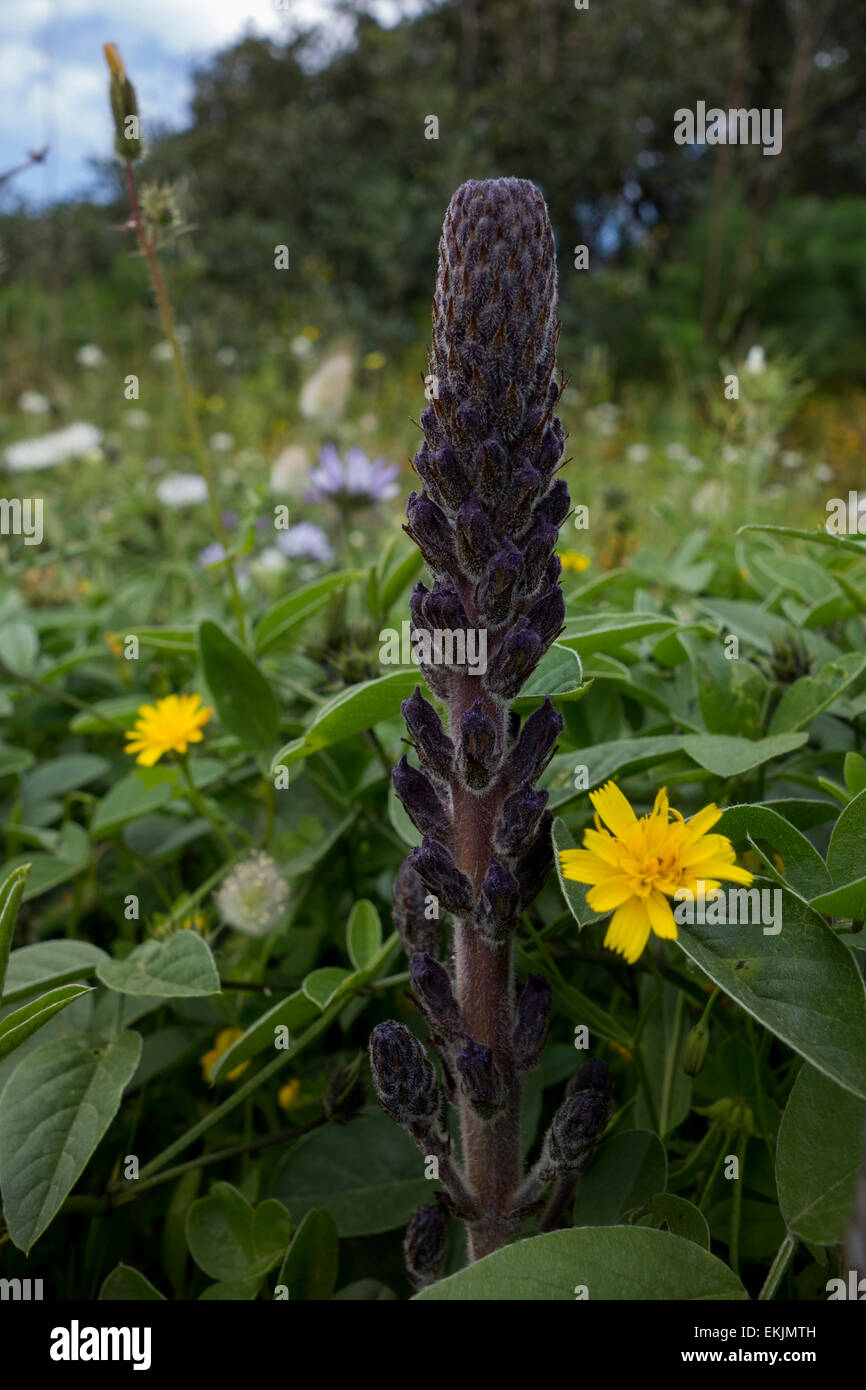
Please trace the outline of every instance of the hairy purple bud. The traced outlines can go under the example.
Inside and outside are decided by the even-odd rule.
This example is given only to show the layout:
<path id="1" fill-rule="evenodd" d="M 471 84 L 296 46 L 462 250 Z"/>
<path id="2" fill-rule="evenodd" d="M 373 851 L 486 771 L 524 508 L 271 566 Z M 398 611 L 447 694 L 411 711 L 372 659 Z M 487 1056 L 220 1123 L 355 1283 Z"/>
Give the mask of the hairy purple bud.
<path id="1" fill-rule="evenodd" d="M 403 1252 L 407 1274 L 414 1287 L 419 1290 L 428 1286 L 440 1277 L 444 1267 L 448 1241 L 448 1222 L 444 1207 L 438 1202 L 416 1208 L 409 1220 L 403 1242 Z"/>
<path id="2" fill-rule="evenodd" d="M 427 769 L 446 783 L 453 773 L 454 744 L 445 732 L 440 717 L 432 705 L 422 696 L 418 685 L 412 695 L 402 703 L 401 710 L 409 732 Z"/>
<path id="3" fill-rule="evenodd" d="M 560 478 L 555 481 L 546 494 L 536 506 L 534 510 L 534 519 L 541 519 L 558 529 L 569 513 L 571 504 L 568 488 L 564 480 Z"/>
<path id="4" fill-rule="evenodd" d="M 474 1109 L 484 1118 L 489 1118 L 501 1108 L 505 1100 L 505 1089 L 490 1048 L 476 1042 L 468 1033 L 464 1038 L 464 1043 L 455 1060 L 462 1090 L 472 1103 Z"/>
<path id="5" fill-rule="evenodd" d="M 533 901 L 544 885 L 553 864 L 553 853 L 550 830 L 553 818 L 549 811 L 545 811 L 542 817 L 534 840 L 513 868 L 519 886 L 521 905 L 523 908 Z"/>
<path id="6" fill-rule="evenodd" d="M 407 857 L 401 865 L 395 877 L 392 899 L 392 919 L 406 954 L 410 957 L 421 950 L 434 955 L 439 945 L 440 927 L 438 916 L 428 919 L 425 886 Z"/>
<path id="7" fill-rule="evenodd" d="M 569 1080 L 566 1090 L 566 1096 L 571 1097 L 583 1091 L 596 1091 L 610 1099 L 612 1092 L 612 1081 L 609 1069 L 606 1063 L 599 1059 L 586 1059 Z"/>
<path id="8" fill-rule="evenodd" d="M 490 864 L 483 882 L 476 918 L 477 925 L 484 935 L 494 942 L 501 942 L 513 928 L 521 903 L 519 882 L 506 867 L 494 859 Z"/>
<path id="9" fill-rule="evenodd" d="M 526 615 L 530 624 L 546 649 L 552 643 L 562 630 L 566 614 L 565 601 L 560 586 L 556 584 L 550 586 L 533 605 Z"/>
<path id="10" fill-rule="evenodd" d="M 546 766 L 552 756 L 555 744 L 564 726 L 564 720 L 547 696 L 543 703 L 528 716 L 524 722 L 516 742 L 506 761 L 505 772 L 510 785 L 515 787 L 526 780 L 533 784 Z"/>
<path id="11" fill-rule="evenodd" d="M 500 756 L 496 726 L 493 721 L 484 711 L 483 697 L 478 697 L 461 718 L 461 735 L 458 750 L 458 766 L 466 785 L 477 791 L 486 787 L 499 764 Z"/>
<path id="12" fill-rule="evenodd" d="M 479 503 L 474 493 L 460 508 L 456 520 L 456 531 L 459 557 L 465 571 L 472 574 L 478 574 L 494 552 L 496 543 L 488 516 Z"/>
<path id="13" fill-rule="evenodd" d="M 544 649 L 540 638 L 533 630 L 526 619 L 522 618 L 508 632 L 498 650 L 489 663 L 485 678 L 486 687 L 491 692 L 509 700 L 517 695 L 542 656 Z"/>
<path id="14" fill-rule="evenodd" d="M 610 1105 L 608 1097 L 598 1090 L 586 1090 L 564 1101 L 555 1115 L 545 1142 L 545 1157 L 553 1174 L 581 1171 L 586 1167 L 607 1125 Z"/>
<path id="15" fill-rule="evenodd" d="M 423 843 L 411 851 L 409 861 L 427 887 L 434 893 L 446 909 L 455 913 L 467 912 L 474 906 L 475 896 L 470 879 L 457 867 L 449 850 L 442 844 L 426 834 Z"/>
<path id="16" fill-rule="evenodd" d="M 558 538 L 558 527 L 552 524 L 542 517 L 534 519 L 525 537 L 521 541 L 524 558 L 524 579 L 526 591 L 529 595 L 538 587 L 544 575 Z"/>
<path id="17" fill-rule="evenodd" d="M 423 493 L 419 494 L 412 492 L 407 503 L 407 517 L 408 525 L 404 528 L 417 545 L 432 573 L 452 572 L 455 562 L 455 553 L 451 528 L 446 515 L 441 508 Z"/>
<path id="18" fill-rule="evenodd" d="M 441 1105 L 439 1087 L 435 1071 L 421 1042 L 401 1023 L 389 1021 L 378 1024 L 371 1034 L 369 1046 L 373 1083 L 380 1102 L 391 1118 L 405 1127 L 417 1132 L 428 1126 L 435 1129 Z"/>
<path id="19" fill-rule="evenodd" d="M 495 626 L 504 621 L 511 610 L 513 600 L 521 582 L 523 566 L 521 551 L 510 540 L 506 540 L 502 547 L 490 558 L 482 571 L 475 587 L 474 600 L 478 613 Z"/>
<path id="20" fill-rule="evenodd" d="M 412 986 L 428 1022 L 436 1031 L 447 1037 L 453 1037 L 460 1029 L 460 1012 L 452 991 L 450 976 L 444 966 L 425 953 L 418 953 L 411 958 L 409 970 Z"/>
<path id="21" fill-rule="evenodd" d="M 392 771 L 392 782 L 395 790 L 411 820 L 423 834 L 429 834 L 439 838 L 447 838 L 451 829 L 451 816 L 430 776 L 422 769 L 414 768 L 404 755 Z"/>
<path id="22" fill-rule="evenodd" d="M 516 1009 L 516 1018 L 513 1038 L 516 1064 L 520 1070 L 527 1070 L 537 1065 L 547 1038 L 549 1027 L 549 1014 L 552 996 L 551 986 L 541 974 L 530 974 L 517 998 Z"/>
<path id="23" fill-rule="evenodd" d="M 506 798 L 495 833 L 495 844 L 500 851 L 506 854 L 513 854 L 530 844 L 536 832 L 549 795 L 547 791 L 542 789 L 535 790 L 528 781 L 524 781 L 518 789 Z"/>

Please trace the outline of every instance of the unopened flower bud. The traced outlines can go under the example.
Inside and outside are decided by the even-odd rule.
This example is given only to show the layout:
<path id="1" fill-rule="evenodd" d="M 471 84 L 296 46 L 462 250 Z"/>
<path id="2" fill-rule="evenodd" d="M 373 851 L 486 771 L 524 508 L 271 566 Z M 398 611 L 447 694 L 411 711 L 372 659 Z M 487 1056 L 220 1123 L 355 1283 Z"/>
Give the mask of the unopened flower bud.
<path id="1" fill-rule="evenodd" d="M 586 1166 L 606 1127 L 609 1111 L 609 1099 L 599 1090 L 584 1090 L 565 1101 L 556 1113 L 546 1139 L 546 1156 L 551 1171 L 557 1174 L 572 1171 L 580 1171 Z"/>
<path id="2" fill-rule="evenodd" d="M 428 916 L 427 890 L 407 857 L 400 866 L 395 877 L 392 899 L 392 919 L 406 953 L 409 958 L 419 950 L 435 955 L 440 939 L 440 924 L 438 916 Z"/>
<path id="3" fill-rule="evenodd" d="M 389 1021 L 378 1024 L 371 1035 L 369 1046 L 373 1083 L 382 1106 L 392 1119 L 414 1132 L 436 1126 L 440 1109 L 439 1087 L 435 1071 L 422 1044 L 402 1023 Z"/>
<path id="4" fill-rule="evenodd" d="M 505 1088 L 500 1074 L 494 1061 L 492 1050 L 488 1047 L 478 1043 L 469 1035 L 465 1035 L 464 1043 L 456 1058 L 456 1065 L 462 1089 L 479 1115 L 487 1119 L 501 1109 L 505 1101 Z"/>
<path id="5" fill-rule="evenodd" d="M 412 767 L 404 755 L 392 772 L 392 783 L 397 794 L 411 820 L 422 834 L 429 834 L 445 839 L 450 833 L 451 823 L 450 813 L 432 780 L 424 770 Z"/>
<path id="6" fill-rule="evenodd" d="M 341 1124 L 346 1123 L 356 1116 L 363 1107 L 366 1099 L 364 1084 L 361 1078 L 361 1063 L 363 1054 L 359 1053 L 351 1062 L 334 1070 L 329 1077 L 323 1100 L 323 1108 L 328 1119 Z"/>
<path id="7" fill-rule="evenodd" d="M 571 1097 L 582 1091 L 591 1090 L 599 1092 L 609 1099 L 612 1094 L 612 1081 L 609 1069 L 606 1063 L 599 1059 L 590 1058 L 583 1062 L 569 1080 L 566 1090 L 566 1096 Z"/>
<path id="8" fill-rule="evenodd" d="M 475 896 L 470 879 L 457 867 L 449 850 L 429 835 L 425 835 L 422 845 L 414 848 L 410 853 L 409 861 L 431 892 L 437 896 L 444 907 L 455 913 L 468 912 L 474 904 Z"/>
<path id="9" fill-rule="evenodd" d="M 122 58 L 116 45 L 108 42 L 104 47 L 104 54 L 110 70 L 110 100 L 115 129 L 115 151 L 123 161 L 130 163 L 140 158 L 143 152 L 140 134 L 137 100 L 135 90 L 126 73 Z"/>
<path id="10" fill-rule="evenodd" d="M 421 1290 L 441 1276 L 447 1251 L 448 1223 L 444 1207 L 439 1202 L 419 1207 L 411 1216 L 406 1229 L 403 1244 L 403 1251 L 407 1274 L 414 1287 Z"/>
<path id="11" fill-rule="evenodd" d="M 704 1065 L 709 1045 L 710 1031 L 706 1020 L 702 1017 L 690 1032 L 686 1040 L 683 1057 L 683 1068 L 688 1076 L 698 1076 Z"/>
<path id="12" fill-rule="evenodd" d="M 449 1038 L 459 1031 L 460 1021 L 460 1012 L 453 994 L 449 975 L 444 966 L 425 953 L 417 953 L 411 958 L 409 970 L 412 986 L 427 1020 L 434 1029 Z"/>
<path id="13" fill-rule="evenodd" d="M 460 724 L 460 741 L 458 751 L 458 761 L 459 769 L 467 786 L 476 791 L 483 790 L 489 783 L 500 762 L 500 752 L 498 744 L 496 726 L 493 721 L 484 711 L 484 700 L 480 696 L 463 715 Z"/>
<path id="14" fill-rule="evenodd" d="M 422 695 L 417 685 L 411 697 L 402 703 L 401 709 L 409 732 L 427 769 L 435 776 L 446 782 L 451 778 L 453 767 L 454 746 L 450 737 L 446 734 L 439 716 L 433 706 Z"/>
<path id="15" fill-rule="evenodd" d="M 564 726 L 564 721 L 548 696 L 541 705 L 530 714 L 524 722 L 515 745 L 508 756 L 505 769 L 509 783 L 513 788 L 525 781 L 533 784 L 549 762 L 557 739 Z"/>

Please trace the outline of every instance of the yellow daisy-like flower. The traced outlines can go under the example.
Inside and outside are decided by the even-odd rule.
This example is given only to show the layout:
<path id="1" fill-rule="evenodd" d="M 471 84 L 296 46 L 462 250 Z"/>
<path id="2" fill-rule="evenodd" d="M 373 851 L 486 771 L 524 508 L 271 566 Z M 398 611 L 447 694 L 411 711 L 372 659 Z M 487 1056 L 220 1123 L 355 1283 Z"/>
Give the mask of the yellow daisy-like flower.
<path id="1" fill-rule="evenodd" d="M 666 789 L 659 790 L 651 813 L 638 818 L 624 793 L 611 781 L 589 795 L 595 811 L 595 828 L 585 830 L 583 848 L 559 852 L 563 877 L 592 886 L 585 897 L 590 908 L 597 913 L 613 912 L 603 944 L 624 956 L 630 964 L 640 958 L 652 931 L 661 938 L 677 939 L 678 931 L 669 900 L 684 888 L 697 896 L 699 881 L 703 882 L 705 894 L 716 890 L 723 879 L 749 886 L 755 875 L 736 864 L 730 840 L 722 834 L 707 834 L 723 813 L 711 803 L 687 821 L 669 805 Z"/>
<path id="2" fill-rule="evenodd" d="M 215 1041 L 214 1047 L 203 1055 L 200 1060 L 205 1080 L 210 1082 L 212 1078 L 211 1074 L 217 1061 L 228 1049 L 235 1042 L 243 1035 L 243 1029 L 235 1027 L 222 1030 L 218 1035 Z M 249 1065 L 249 1060 L 241 1063 L 228 1072 L 224 1079 L 228 1081 L 235 1081 L 241 1076 Z"/>
<path id="3" fill-rule="evenodd" d="M 558 552 L 563 571 L 571 571 L 579 574 L 585 571 L 592 564 L 590 558 L 575 550 L 566 550 L 568 551 Z"/>
<path id="4" fill-rule="evenodd" d="M 285 1110 L 293 1108 L 297 1105 L 300 1094 L 301 1086 L 300 1079 L 296 1078 L 290 1081 L 280 1088 L 277 1094 L 277 1102 L 280 1107 Z"/>
<path id="5" fill-rule="evenodd" d="M 171 695 L 158 700 L 155 705 L 144 705 L 138 710 L 135 727 L 126 734 L 127 742 L 125 753 L 137 755 L 136 761 L 140 766 L 151 767 L 167 752 L 186 753 L 190 744 L 200 742 L 203 736 L 201 730 L 214 713 L 212 708 L 202 707 L 200 694 Z"/>

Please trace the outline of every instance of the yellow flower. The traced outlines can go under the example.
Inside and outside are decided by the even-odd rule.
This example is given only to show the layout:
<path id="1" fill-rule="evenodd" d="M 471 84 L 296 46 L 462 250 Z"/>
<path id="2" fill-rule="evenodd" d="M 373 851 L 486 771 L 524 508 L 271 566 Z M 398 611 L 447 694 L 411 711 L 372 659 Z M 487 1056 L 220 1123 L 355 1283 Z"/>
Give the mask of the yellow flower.
<path id="1" fill-rule="evenodd" d="M 213 1069 L 217 1061 L 228 1049 L 235 1042 L 243 1035 L 243 1029 L 236 1027 L 223 1029 L 216 1038 L 214 1047 L 203 1055 L 200 1060 L 205 1080 L 210 1082 Z M 240 1063 L 229 1072 L 224 1079 L 228 1081 L 233 1081 L 238 1079 L 249 1065 L 249 1060 Z"/>
<path id="2" fill-rule="evenodd" d="M 591 564 L 590 558 L 575 550 L 569 550 L 558 553 L 564 571 L 572 571 L 579 574 L 589 568 Z"/>
<path id="3" fill-rule="evenodd" d="M 595 811 L 595 828 L 584 831 L 583 848 L 559 852 L 563 877 L 592 886 L 586 896 L 588 906 L 597 913 L 613 912 L 604 941 L 605 946 L 623 955 L 630 964 L 637 960 L 646 946 L 651 930 L 660 938 L 677 939 L 678 931 L 669 900 L 682 888 L 697 896 L 699 880 L 703 882 L 705 894 L 718 888 L 723 878 L 749 886 L 755 875 L 735 864 L 735 853 L 727 836 L 707 833 L 723 814 L 713 803 L 705 807 L 688 821 L 669 806 L 666 789 L 658 792 L 652 813 L 638 818 L 623 792 L 611 781 L 589 795 Z"/>
<path id="4" fill-rule="evenodd" d="M 363 364 L 366 369 L 371 370 L 378 370 L 385 366 L 387 360 L 385 354 L 377 350 L 366 354 L 363 359 Z"/>
<path id="5" fill-rule="evenodd" d="M 301 1083 L 299 1079 L 295 1078 L 279 1089 L 277 1096 L 277 1102 L 280 1107 L 285 1110 L 293 1108 L 297 1105 L 301 1088 Z"/>
<path id="6" fill-rule="evenodd" d="M 201 696 L 197 694 L 185 695 L 171 695 L 158 700 L 155 705 L 142 705 L 138 711 L 135 727 L 125 735 L 128 741 L 125 752 L 138 755 L 136 760 L 139 765 L 151 767 L 168 751 L 186 754 L 189 744 L 202 741 L 201 729 L 213 715 L 213 708 L 201 707 Z"/>

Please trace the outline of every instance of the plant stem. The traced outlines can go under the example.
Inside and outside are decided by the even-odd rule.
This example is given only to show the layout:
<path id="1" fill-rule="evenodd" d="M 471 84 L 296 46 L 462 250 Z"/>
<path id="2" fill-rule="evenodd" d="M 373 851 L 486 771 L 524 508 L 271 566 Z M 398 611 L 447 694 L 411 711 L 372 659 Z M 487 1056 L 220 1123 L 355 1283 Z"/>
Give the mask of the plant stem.
<path id="1" fill-rule="evenodd" d="M 225 553 L 225 569 L 231 593 L 231 601 L 241 642 L 246 644 L 246 622 L 237 579 L 234 557 L 220 510 L 214 471 L 203 441 L 196 413 L 193 395 L 177 336 L 171 304 L 159 264 L 155 242 L 147 234 L 140 211 L 133 165 L 125 163 L 125 176 L 133 222 L 140 247 L 148 268 L 164 331 L 172 351 L 173 363 L 192 449 L 206 482 L 215 534 Z"/>
<path id="2" fill-rule="evenodd" d="M 758 1301 L 769 1301 L 774 1297 L 785 1273 L 796 1248 L 797 1240 L 791 1234 L 787 1234 L 780 1245 L 764 1284 L 758 1295 Z"/>

